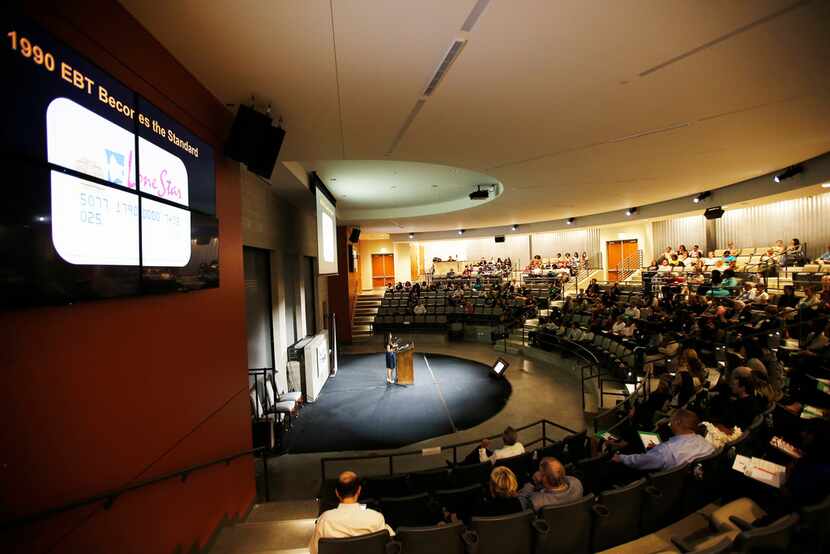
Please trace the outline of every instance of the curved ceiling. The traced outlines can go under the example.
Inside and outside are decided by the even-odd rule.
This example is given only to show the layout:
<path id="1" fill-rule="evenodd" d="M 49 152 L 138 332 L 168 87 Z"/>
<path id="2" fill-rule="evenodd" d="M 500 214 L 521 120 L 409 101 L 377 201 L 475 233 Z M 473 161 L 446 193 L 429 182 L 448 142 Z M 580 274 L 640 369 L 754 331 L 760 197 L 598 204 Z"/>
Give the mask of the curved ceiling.
<path id="1" fill-rule="evenodd" d="M 478 207 L 436 215 L 365 220 L 364 230 L 402 232 L 504 225 L 585 215 L 652 203 L 709 190 L 754 177 L 830 151 L 830 40 L 830 2 L 819 0 L 742 0 L 718 2 L 631 0 L 624 2 L 551 2 L 544 0 L 426 0 L 415 2 L 381 0 L 280 2 L 255 1 L 206 5 L 195 0 L 161 3 L 148 0 L 121 1 L 222 103 L 244 102 L 253 93 L 284 119 L 287 133 L 280 160 L 397 160 L 449 165 L 493 176 L 505 185 L 501 197 Z M 467 41 L 434 93 L 424 97 L 425 87 L 455 39 Z M 471 17 L 484 4 L 478 20 Z"/>
<path id="2" fill-rule="evenodd" d="M 303 164 L 310 170 L 316 171 L 329 190 L 337 198 L 338 220 L 357 223 L 384 218 L 411 217 L 445 213 L 477 207 L 494 200 L 501 192 L 501 186 L 495 178 L 477 172 L 435 164 L 396 161 L 356 160 L 335 160 Z M 484 200 L 471 200 L 468 195 L 478 188 L 489 191 L 489 198 Z"/>

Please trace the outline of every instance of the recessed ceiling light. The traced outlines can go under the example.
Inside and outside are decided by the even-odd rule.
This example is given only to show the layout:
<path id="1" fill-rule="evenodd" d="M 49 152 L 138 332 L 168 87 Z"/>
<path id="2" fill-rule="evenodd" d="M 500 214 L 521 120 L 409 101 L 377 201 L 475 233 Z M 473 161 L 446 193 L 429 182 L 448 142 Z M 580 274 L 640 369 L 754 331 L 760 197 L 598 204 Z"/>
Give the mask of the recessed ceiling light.
<path id="1" fill-rule="evenodd" d="M 409 233 L 408 237 L 410 238 L 408 239 L 412 239 L 414 238 L 414 234 L 413 233 Z"/>

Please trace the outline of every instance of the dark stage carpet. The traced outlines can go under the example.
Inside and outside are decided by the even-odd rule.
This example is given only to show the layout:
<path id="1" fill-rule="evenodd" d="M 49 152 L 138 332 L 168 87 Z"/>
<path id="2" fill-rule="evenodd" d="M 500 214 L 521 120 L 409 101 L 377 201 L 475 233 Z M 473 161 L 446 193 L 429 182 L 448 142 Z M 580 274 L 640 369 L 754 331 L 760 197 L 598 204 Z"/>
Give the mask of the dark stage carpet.
<path id="1" fill-rule="evenodd" d="M 288 437 L 288 452 L 293 453 L 386 449 L 398 448 L 418 441 L 472 427 L 493 416 L 504 406 L 511 393 L 509 381 L 491 377 L 488 365 L 440 354 L 416 353 L 413 358 L 415 385 L 386 385 L 384 354 L 342 355 L 337 376 L 329 379 L 316 402 L 304 406 Z"/>

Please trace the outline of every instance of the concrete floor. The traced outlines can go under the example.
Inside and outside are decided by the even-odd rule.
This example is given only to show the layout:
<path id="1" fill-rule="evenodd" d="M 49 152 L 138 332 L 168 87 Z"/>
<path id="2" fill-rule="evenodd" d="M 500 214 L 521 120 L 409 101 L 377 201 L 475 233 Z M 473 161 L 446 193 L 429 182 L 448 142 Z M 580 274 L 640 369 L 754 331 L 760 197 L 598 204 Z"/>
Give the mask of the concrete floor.
<path id="1" fill-rule="evenodd" d="M 415 443 L 397 450 L 386 450 L 381 453 L 418 451 L 418 454 L 395 459 L 395 472 L 404 472 L 441 466 L 445 459 L 452 459 L 452 450 L 446 450 L 439 455 L 421 456 L 420 449 L 449 445 L 498 434 L 508 425 L 520 427 L 544 418 L 579 432 L 586 426 L 581 404 L 579 380 L 570 370 L 574 362 L 554 356 L 555 363 L 537 361 L 518 355 L 499 352 L 488 344 L 472 343 L 447 343 L 444 336 L 414 336 L 417 351 L 447 354 L 470 359 L 491 365 L 498 356 L 503 357 L 511 364 L 506 374 L 514 390 L 506 406 L 498 414 L 473 428 Z M 269 473 L 271 500 L 297 500 L 314 498 L 321 487 L 321 458 L 365 455 L 379 452 L 364 451 L 360 452 L 339 452 L 286 455 L 269 459 Z M 389 473 L 387 458 L 369 461 L 346 461 L 327 464 L 327 477 L 331 478 L 344 468 L 353 469 L 364 475 Z M 363 353 L 382 351 L 378 340 L 344 347 L 341 352 Z M 520 433 L 519 441 L 526 443 L 541 437 L 541 426 Z M 558 438 L 568 433 L 548 428 L 548 436 Z M 474 446 L 459 449 L 459 460 Z M 258 467 L 260 487 L 262 467 Z"/>

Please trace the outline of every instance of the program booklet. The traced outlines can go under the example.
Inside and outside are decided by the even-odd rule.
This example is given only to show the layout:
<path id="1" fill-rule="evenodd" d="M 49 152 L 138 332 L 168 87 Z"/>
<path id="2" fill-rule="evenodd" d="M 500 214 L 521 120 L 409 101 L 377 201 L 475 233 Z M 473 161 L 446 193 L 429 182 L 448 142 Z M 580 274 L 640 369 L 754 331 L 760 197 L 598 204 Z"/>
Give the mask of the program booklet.
<path id="1" fill-rule="evenodd" d="M 776 488 L 780 488 L 784 481 L 786 476 L 786 467 L 755 457 L 750 458 L 742 455 L 736 455 L 733 465 L 733 469 L 759 482 L 772 486 Z"/>

